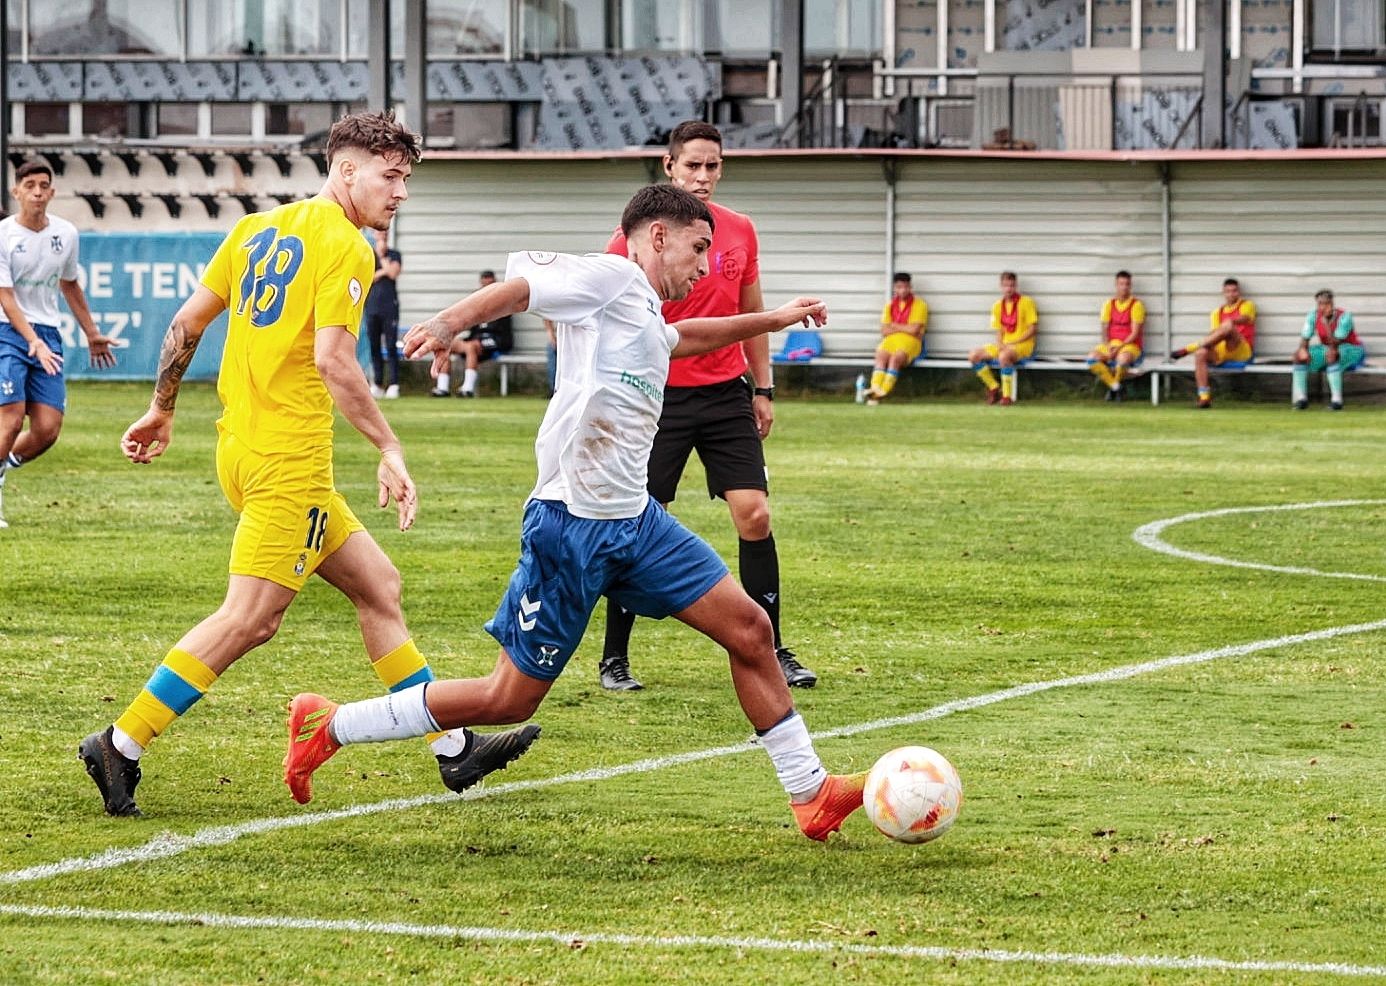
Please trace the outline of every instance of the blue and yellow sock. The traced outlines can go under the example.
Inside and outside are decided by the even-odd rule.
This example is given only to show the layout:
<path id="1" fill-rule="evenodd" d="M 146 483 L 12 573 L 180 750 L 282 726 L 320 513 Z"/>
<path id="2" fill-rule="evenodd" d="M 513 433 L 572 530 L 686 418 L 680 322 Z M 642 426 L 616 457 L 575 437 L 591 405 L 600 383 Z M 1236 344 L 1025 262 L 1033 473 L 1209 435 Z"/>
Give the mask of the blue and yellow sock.
<path id="1" fill-rule="evenodd" d="M 1114 388 L 1117 384 L 1117 380 L 1113 376 L 1109 368 L 1105 362 L 1098 360 L 1091 360 L 1088 365 L 1090 371 L 1096 376 L 1110 389 Z"/>
<path id="2" fill-rule="evenodd" d="M 392 693 L 435 680 L 434 675 L 426 659 L 411 638 L 372 663 L 373 669 L 384 686 Z M 426 738 L 435 751 L 447 755 L 458 755 L 464 750 L 452 748 L 462 743 L 460 738 L 446 744 L 448 749 L 441 749 L 433 744 L 453 739 L 447 731 L 428 733 Z"/>
<path id="3" fill-rule="evenodd" d="M 888 395 L 892 391 L 898 380 L 899 373 L 895 370 L 886 369 L 882 374 L 882 381 L 879 390 L 882 396 Z"/>
<path id="4" fill-rule="evenodd" d="M 177 718 L 187 712 L 205 693 L 217 679 L 218 675 L 191 654 L 176 648 L 170 650 L 136 698 L 115 722 L 117 746 L 127 757 L 134 751 L 121 741 L 126 738 L 137 746 L 140 754 Z"/>
<path id="5" fill-rule="evenodd" d="M 1001 391 L 1003 399 L 1008 398 L 1014 399 L 1016 378 L 1015 380 L 1015 367 L 1002 367 L 1000 371 L 1001 379 Z"/>
<path id="6" fill-rule="evenodd" d="M 996 377 L 992 369 L 986 362 L 973 364 L 973 370 L 981 380 L 988 391 L 997 390 L 998 384 Z"/>

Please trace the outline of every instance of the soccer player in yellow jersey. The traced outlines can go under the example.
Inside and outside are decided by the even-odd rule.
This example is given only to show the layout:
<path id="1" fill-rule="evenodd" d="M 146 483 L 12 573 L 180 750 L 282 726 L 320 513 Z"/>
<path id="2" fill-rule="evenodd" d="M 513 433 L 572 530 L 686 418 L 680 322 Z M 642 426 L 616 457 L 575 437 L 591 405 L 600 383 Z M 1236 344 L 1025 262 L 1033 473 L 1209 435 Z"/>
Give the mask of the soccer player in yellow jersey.
<path id="1" fill-rule="evenodd" d="M 881 319 L 881 341 L 875 353 L 875 367 L 866 396 L 868 405 L 876 405 L 894 389 L 900 371 L 921 355 L 928 316 L 927 303 L 913 295 L 911 274 L 899 271 L 893 278 L 891 299 L 884 307 Z"/>
<path id="2" fill-rule="evenodd" d="M 1209 366 L 1226 366 L 1238 369 L 1253 360 L 1256 328 L 1257 310 L 1254 302 L 1241 296 L 1239 282 L 1234 278 L 1227 278 L 1223 284 L 1223 304 L 1210 312 L 1211 332 L 1202 339 L 1172 352 L 1171 359 L 1176 360 L 1191 354 L 1195 354 L 1195 377 L 1197 388 L 1197 407 L 1204 410 L 1212 407 Z"/>
<path id="3" fill-rule="evenodd" d="M 140 815 L 133 796 L 141 775 L 139 759 L 154 739 L 197 701 L 232 663 L 273 636 L 297 593 L 315 572 L 354 603 L 366 649 L 377 674 L 392 694 L 431 680 L 433 673 L 407 631 L 400 608 L 400 575 L 334 487 L 332 463 L 333 406 L 379 451 L 379 505 L 396 502 L 400 530 L 412 526 L 418 501 L 399 441 L 376 405 L 354 353 L 373 266 L 372 253 L 359 229 L 385 229 L 408 195 L 405 184 L 421 152 L 419 140 L 387 114 L 357 113 L 335 123 L 328 137 L 329 176 L 317 197 L 243 217 L 216 252 L 195 292 L 176 314 L 163 342 L 154 397 L 148 412 L 125 431 L 121 451 L 134 463 L 149 463 L 169 449 L 180 382 L 209 323 L 226 309 L 231 313 L 217 389 L 225 411 L 218 422 L 217 468 L 221 489 L 239 517 L 232 545 L 227 593 L 221 607 L 178 640 L 139 694 L 110 727 L 84 738 L 78 750 L 111 815 Z M 523 753 L 539 731 L 532 726 L 483 737 L 462 729 L 429 735 L 446 786 L 459 792 Z"/>
<path id="4" fill-rule="evenodd" d="M 1028 296 L 1019 293 L 1017 274 L 1006 270 L 1000 276 L 1001 298 L 992 306 L 991 327 L 997 334 L 997 341 L 974 349 L 969 354 L 972 367 L 987 388 L 987 404 L 1011 405 L 1015 400 L 1015 365 L 1031 356 L 1034 350 L 1038 316 L 1033 300 Z M 1001 378 L 999 385 L 991 367 L 993 362 L 999 365 Z"/>
<path id="5" fill-rule="evenodd" d="M 1115 274 L 1115 295 L 1104 303 L 1101 312 L 1101 321 L 1104 340 L 1087 355 L 1089 370 L 1108 387 L 1105 400 L 1119 402 L 1123 399 L 1122 383 L 1134 363 L 1141 358 L 1144 325 L 1146 318 L 1145 308 L 1142 301 L 1132 295 L 1132 275 L 1123 269 Z"/>

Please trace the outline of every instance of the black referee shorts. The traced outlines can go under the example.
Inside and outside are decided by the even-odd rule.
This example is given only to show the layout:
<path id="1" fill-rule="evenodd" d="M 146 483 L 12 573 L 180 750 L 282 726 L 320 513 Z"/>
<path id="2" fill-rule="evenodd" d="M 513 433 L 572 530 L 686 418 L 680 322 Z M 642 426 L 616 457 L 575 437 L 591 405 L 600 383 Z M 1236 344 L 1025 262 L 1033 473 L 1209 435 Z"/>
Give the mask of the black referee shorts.
<path id="1" fill-rule="evenodd" d="M 705 470 L 709 497 L 724 496 L 727 490 L 754 489 L 769 492 L 761 438 L 757 432 L 752 407 L 752 390 L 748 382 L 740 377 L 721 383 L 692 387 L 667 387 L 659 426 L 650 456 L 647 482 L 649 494 L 661 503 L 672 503 L 691 451 L 696 450 Z"/>

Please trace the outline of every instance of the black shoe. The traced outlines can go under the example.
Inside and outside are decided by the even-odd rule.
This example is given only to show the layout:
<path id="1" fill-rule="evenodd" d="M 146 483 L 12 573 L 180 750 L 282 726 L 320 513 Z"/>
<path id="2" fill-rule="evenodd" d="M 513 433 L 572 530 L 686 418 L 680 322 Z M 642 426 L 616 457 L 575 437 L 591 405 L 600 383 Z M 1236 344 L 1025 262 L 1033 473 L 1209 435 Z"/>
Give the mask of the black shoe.
<path id="1" fill-rule="evenodd" d="M 1330 402 L 1329 406 L 1329 410 L 1334 411 L 1342 411 L 1344 405 L 1340 402 Z"/>
<path id="2" fill-rule="evenodd" d="M 457 398 L 474 399 L 476 396 L 476 392 L 460 389 L 456 393 Z"/>
<path id="3" fill-rule="evenodd" d="M 132 796 L 142 776 L 138 760 L 127 759 L 115 747 L 111 739 L 112 726 L 104 731 L 91 734 L 79 743 L 78 755 L 85 765 L 86 771 L 99 788 L 107 814 L 119 817 L 141 817 L 142 815 Z"/>
<path id="4" fill-rule="evenodd" d="M 1293 408 L 1296 410 L 1306 410 L 1309 404 L 1308 399 L 1301 399 L 1293 402 Z"/>
<path id="5" fill-rule="evenodd" d="M 506 732 L 482 735 L 468 731 L 471 739 L 468 750 L 463 754 L 451 757 L 438 755 L 437 759 L 443 783 L 448 789 L 459 793 L 476 784 L 489 774 L 502 769 L 525 753 L 541 732 L 541 726 L 529 724 Z"/>
<path id="6" fill-rule="evenodd" d="M 1116 403 L 1120 403 L 1124 402 L 1124 390 L 1120 385 L 1116 388 L 1111 390 L 1110 393 L 1112 395 L 1111 399 Z"/>
<path id="7" fill-rule="evenodd" d="M 431 397 L 440 398 L 446 398 L 450 396 L 449 391 L 442 389 L 435 388 L 429 392 Z"/>
<path id="8" fill-rule="evenodd" d="M 1113 402 L 1117 400 L 1117 391 L 1109 388 L 1103 398 L 1105 402 Z"/>
<path id="9" fill-rule="evenodd" d="M 776 656 L 788 685 L 792 687 L 812 688 L 816 685 L 818 678 L 816 674 L 799 663 L 794 653 L 786 648 L 781 647 L 776 650 Z"/>
<path id="10" fill-rule="evenodd" d="M 606 690 L 619 691 L 630 691 L 643 689 L 643 684 L 631 675 L 628 656 L 624 655 L 605 656 L 599 663 L 599 673 L 601 686 Z"/>

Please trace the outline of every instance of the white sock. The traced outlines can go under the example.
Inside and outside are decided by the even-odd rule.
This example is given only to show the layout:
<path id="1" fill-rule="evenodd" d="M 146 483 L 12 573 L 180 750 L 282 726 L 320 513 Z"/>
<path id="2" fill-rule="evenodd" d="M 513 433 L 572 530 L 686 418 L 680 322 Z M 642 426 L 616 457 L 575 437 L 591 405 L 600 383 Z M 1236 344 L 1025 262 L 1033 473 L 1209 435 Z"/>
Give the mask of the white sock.
<path id="1" fill-rule="evenodd" d="M 450 387 L 450 374 L 445 372 L 439 374 L 436 379 L 436 389 L 446 392 Z"/>
<path id="2" fill-rule="evenodd" d="M 135 741 L 130 736 L 117 726 L 112 726 L 112 743 L 119 753 L 129 759 L 138 760 L 144 752 L 144 748 Z"/>
<path id="3" fill-rule="evenodd" d="M 775 768 L 777 777 L 785 790 L 792 798 L 815 792 L 825 780 L 827 773 L 814 749 L 805 722 L 796 711 L 759 737 L 759 741 L 769 755 Z"/>
<path id="4" fill-rule="evenodd" d="M 468 744 L 468 731 L 464 729 L 453 729 L 430 743 L 430 748 L 435 755 L 447 757 L 458 757 L 466 751 Z"/>
<path id="5" fill-rule="evenodd" d="M 439 726 L 428 711 L 425 702 L 426 682 L 412 687 L 376 698 L 345 704 L 339 707 L 332 721 L 332 733 L 337 742 L 343 745 L 411 738 L 439 731 Z"/>
<path id="6" fill-rule="evenodd" d="M 478 375 L 478 370 L 468 368 L 464 372 L 464 377 L 462 387 L 464 392 L 471 393 L 475 392 Z"/>

